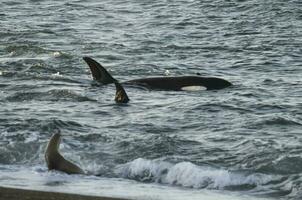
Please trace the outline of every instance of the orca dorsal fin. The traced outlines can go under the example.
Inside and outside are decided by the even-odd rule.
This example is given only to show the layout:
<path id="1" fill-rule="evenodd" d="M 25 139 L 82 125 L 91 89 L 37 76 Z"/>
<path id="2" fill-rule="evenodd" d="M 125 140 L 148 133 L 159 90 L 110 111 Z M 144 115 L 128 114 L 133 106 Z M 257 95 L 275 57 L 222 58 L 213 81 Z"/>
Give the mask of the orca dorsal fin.
<path id="1" fill-rule="evenodd" d="M 95 80 L 103 84 L 106 84 L 115 83 L 116 81 L 102 65 L 93 59 L 89 57 L 83 57 L 84 60 L 88 65 L 90 69 L 94 80 Z"/>
<path id="2" fill-rule="evenodd" d="M 115 84 L 116 88 L 116 92 L 115 99 L 116 103 L 125 103 L 129 102 L 129 100 L 128 96 L 126 92 L 122 86 L 121 84 L 116 81 Z"/>

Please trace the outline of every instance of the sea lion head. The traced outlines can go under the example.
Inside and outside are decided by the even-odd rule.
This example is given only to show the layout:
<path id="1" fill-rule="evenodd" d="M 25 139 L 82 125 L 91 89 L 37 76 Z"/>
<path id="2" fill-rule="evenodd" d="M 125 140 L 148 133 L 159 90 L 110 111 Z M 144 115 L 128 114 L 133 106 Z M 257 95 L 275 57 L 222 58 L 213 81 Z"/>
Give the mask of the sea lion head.
<path id="1" fill-rule="evenodd" d="M 59 147 L 61 140 L 61 135 L 58 131 L 58 133 L 53 134 L 47 146 L 46 152 L 54 152 L 54 151 L 58 152 Z"/>

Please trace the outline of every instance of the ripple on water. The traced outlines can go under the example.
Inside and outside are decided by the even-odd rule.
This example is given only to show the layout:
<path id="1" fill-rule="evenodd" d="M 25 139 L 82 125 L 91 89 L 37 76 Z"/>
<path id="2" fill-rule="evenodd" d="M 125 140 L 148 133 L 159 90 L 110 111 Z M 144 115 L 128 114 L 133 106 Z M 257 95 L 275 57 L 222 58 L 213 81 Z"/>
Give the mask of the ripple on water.
<path id="1" fill-rule="evenodd" d="M 46 133 L 53 133 L 57 131 L 59 129 L 65 129 L 76 130 L 81 131 L 87 128 L 86 126 L 75 121 L 61 120 L 54 118 L 46 119 L 42 119 L 44 120 L 33 118 L 23 119 L 19 118 L 15 119 L 9 118 L 2 118 L 1 121 L 1 126 L 5 131 L 7 133 L 2 135 L 2 140 L 4 141 L 11 136 L 15 136 L 21 137 L 22 140 L 25 140 L 27 136 L 26 135 L 29 131 L 29 135 L 32 132 L 37 132 Z M 24 132 L 26 133 L 24 136 Z"/>
<path id="2" fill-rule="evenodd" d="M 53 89 L 55 90 L 50 90 L 46 92 L 16 92 L 16 93 L 12 95 L 7 97 L 6 100 L 10 102 L 15 102 L 34 101 L 69 101 L 74 102 L 93 101 L 97 101 L 81 95 L 73 91 L 69 90 L 59 90 Z"/>
<path id="3" fill-rule="evenodd" d="M 300 166 L 302 165 L 302 159 L 301 157 L 293 156 L 283 156 L 285 157 L 281 157 L 266 165 L 261 167 L 259 170 L 266 171 L 267 171 L 274 174 L 281 174 L 285 175 L 296 174 L 301 174 L 302 172 L 302 170 Z"/>
<path id="4" fill-rule="evenodd" d="M 256 121 L 253 127 L 269 127 L 275 126 L 280 127 L 284 126 L 283 127 L 289 126 L 288 127 L 294 126 L 298 126 L 298 127 L 302 126 L 302 124 L 298 121 L 300 120 L 293 118 L 295 117 L 285 116 L 269 116 L 265 117 L 261 117 L 260 120 Z"/>
<path id="5" fill-rule="evenodd" d="M 49 50 L 47 50 L 38 45 L 32 44 L 26 44 L 24 45 L 11 45 L 7 46 L 4 50 L 6 52 L 12 57 L 16 57 L 24 55 L 34 55 L 45 54 L 49 53 Z"/>

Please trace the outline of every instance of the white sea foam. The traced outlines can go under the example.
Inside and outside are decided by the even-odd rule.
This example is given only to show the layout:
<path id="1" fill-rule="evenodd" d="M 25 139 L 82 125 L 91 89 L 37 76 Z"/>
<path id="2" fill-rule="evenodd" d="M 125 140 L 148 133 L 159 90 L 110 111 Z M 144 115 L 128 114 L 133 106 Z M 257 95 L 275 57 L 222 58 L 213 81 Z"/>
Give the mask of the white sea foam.
<path id="1" fill-rule="evenodd" d="M 63 54 L 61 52 L 55 51 L 57 52 L 53 52 L 53 56 L 55 57 L 59 57 Z"/>
<path id="2" fill-rule="evenodd" d="M 74 175 L 70 175 L 60 172 L 52 171 L 48 171 L 45 166 L 35 166 L 34 168 L 13 166 L 0 165 L 1 170 L 0 173 L 0 185 L 2 186 L 45 191 L 49 191 L 97 196 L 111 197 L 132 199 L 149 200 L 201 200 L 199 199 L 208 200 L 253 200 L 260 199 L 245 195 L 224 191 L 196 190 L 184 189 L 177 187 L 173 187 L 157 184 L 145 184 L 134 181 L 122 179 L 98 177 L 94 176 Z"/>
<path id="3" fill-rule="evenodd" d="M 63 75 L 59 72 L 57 72 L 51 75 L 54 77 L 62 77 Z"/>
<path id="4" fill-rule="evenodd" d="M 182 162 L 175 164 L 170 163 L 157 160 L 147 160 L 142 158 L 138 158 L 138 159 L 120 166 L 115 171 L 118 175 L 125 178 L 129 178 L 138 180 L 143 181 L 149 181 L 160 182 L 165 184 L 196 188 L 224 189 L 226 187 L 231 186 L 250 185 L 257 186 L 271 181 L 275 177 L 268 175 L 256 173 L 252 174 L 247 174 L 240 172 L 235 172 L 224 169 L 220 169 L 209 167 L 198 166 L 192 163 L 188 162 Z"/>
<path id="5" fill-rule="evenodd" d="M 24 142 L 26 143 L 35 142 L 33 141 L 38 141 L 39 137 L 39 133 L 34 131 L 29 134 L 31 135 L 28 135 L 28 136 L 25 140 Z"/>
<path id="6" fill-rule="evenodd" d="M 135 160 L 124 165 L 119 166 L 116 170 L 116 171 L 119 175 L 123 177 L 134 178 L 138 178 L 142 180 L 144 180 L 156 178 L 160 178 L 162 173 L 172 167 L 172 164 L 171 164 L 167 162 L 156 161 L 148 160 L 141 158 L 139 158 Z M 157 181 L 159 180 L 155 180 L 153 181 Z"/>

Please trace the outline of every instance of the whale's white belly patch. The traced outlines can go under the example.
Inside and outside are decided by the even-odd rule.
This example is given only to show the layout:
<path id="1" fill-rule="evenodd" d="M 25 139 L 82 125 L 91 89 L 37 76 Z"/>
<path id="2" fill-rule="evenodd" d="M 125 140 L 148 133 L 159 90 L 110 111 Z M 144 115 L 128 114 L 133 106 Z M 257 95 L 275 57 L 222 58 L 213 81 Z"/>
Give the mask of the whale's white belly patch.
<path id="1" fill-rule="evenodd" d="M 181 88 L 181 90 L 186 91 L 202 91 L 207 90 L 207 88 L 203 86 L 191 85 L 193 86 L 186 86 Z"/>

